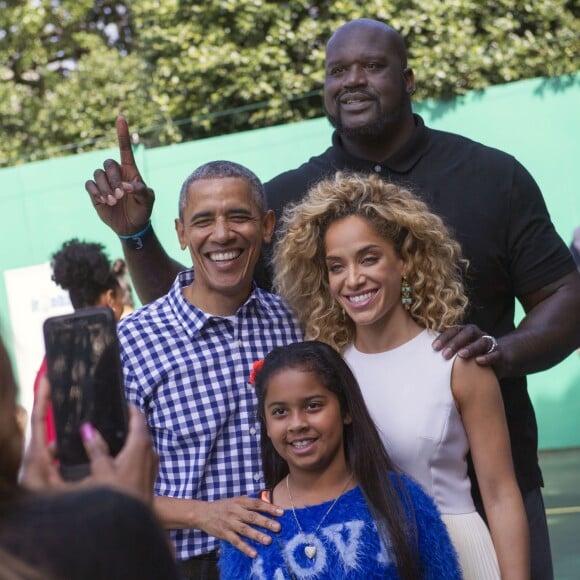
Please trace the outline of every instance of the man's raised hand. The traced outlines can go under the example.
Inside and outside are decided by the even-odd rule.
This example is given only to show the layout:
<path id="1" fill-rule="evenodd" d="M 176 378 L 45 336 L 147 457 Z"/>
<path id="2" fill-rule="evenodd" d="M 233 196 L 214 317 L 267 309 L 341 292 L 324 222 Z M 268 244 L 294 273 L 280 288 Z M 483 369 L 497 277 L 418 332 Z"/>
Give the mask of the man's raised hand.
<path id="1" fill-rule="evenodd" d="M 128 125 L 124 117 L 119 116 L 116 121 L 116 128 L 120 154 L 120 163 L 108 158 L 103 165 L 103 169 L 97 169 L 93 175 L 93 180 L 89 180 L 85 183 L 85 187 L 101 220 L 110 227 L 118 235 L 130 235 L 140 231 L 144 228 L 150 219 L 154 201 L 154 191 L 146 186 L 138 170 L 133 153 Z"/>

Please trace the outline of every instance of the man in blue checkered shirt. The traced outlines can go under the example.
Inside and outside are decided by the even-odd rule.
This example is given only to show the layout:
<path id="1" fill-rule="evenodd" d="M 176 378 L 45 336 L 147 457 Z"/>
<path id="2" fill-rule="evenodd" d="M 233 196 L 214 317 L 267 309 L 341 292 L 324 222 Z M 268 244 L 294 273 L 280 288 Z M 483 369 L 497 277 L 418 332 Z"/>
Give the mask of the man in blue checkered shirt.
<path id="1" fill-rule="evenodd" d="M 226 539 L 252 557 L 253 549 L 242 539 L 246 537 L 268 544 L 272 538 L 248 525 L 253 524 L 278 532 L 279 524 L 267 515 L 279 514 L 275 506 L 245 496 L 263 487 L 255 393 L 249 379 L 253 362 L 264 357 L 272 348 L 301 339 L 301 333 L 290 311 L 280 298 L 262 290 L 253 283 L 253 273 L 262 244 L 271 242 L 275 221 L 273 211 L 267 211 L 263 185 L 252 172 L 234 162 L 216 161 L 201 166 L 183 183 L 179 203 L 179 218 L 174 221 L 182 250 L 189 249 L 194 267 L 179 274 L 168 294 L 121 321 L 119 331 L 127 397 L 146 414 L 160 462 L 153 506 L 163 523 L 169 529 L 184 578 L 218 578 L 216 554 L 219 538 Z"/>

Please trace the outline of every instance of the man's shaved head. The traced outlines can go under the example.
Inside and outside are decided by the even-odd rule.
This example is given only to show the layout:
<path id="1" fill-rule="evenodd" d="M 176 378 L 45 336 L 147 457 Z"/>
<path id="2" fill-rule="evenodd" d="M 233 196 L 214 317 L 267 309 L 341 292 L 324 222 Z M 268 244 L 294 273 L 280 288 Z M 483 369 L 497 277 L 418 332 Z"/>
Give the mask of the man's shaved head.
<path id="1" fill-rule="evenodd" d="M 352 20 L 339 27 L 331 36 L 327 43 L 326 48 L 327 53 L 331 50 L 334 43 L 340 43 L 345 34 L 349 34 L 362 29 L 371 32 L 378 32 L 382 31 L 388 40 L 389 49 L 395 52 L 400 60 L 404 69 L 407 65 L 407 49 L 403 37 L 393 28 L 377 20 L 366 18 L 362 18 Z"/>

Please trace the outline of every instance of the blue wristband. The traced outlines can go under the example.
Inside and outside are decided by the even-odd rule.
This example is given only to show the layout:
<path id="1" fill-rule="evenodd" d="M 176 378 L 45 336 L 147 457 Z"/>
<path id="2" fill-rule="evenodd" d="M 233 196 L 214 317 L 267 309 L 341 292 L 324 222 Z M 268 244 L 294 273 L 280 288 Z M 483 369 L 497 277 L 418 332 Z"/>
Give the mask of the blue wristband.
<path id="1" fill-rule="evenodd" d="M 140 231 L 134 234 L 128 235 L 119 235 L 118 237 L 125 242 L 127 246 L 134 250 L 141 250 L 144 246 L 143 240 L 146 234 L 150 231 L 152 227 L 151 220 L 149 220 L 145 227 Z"/>

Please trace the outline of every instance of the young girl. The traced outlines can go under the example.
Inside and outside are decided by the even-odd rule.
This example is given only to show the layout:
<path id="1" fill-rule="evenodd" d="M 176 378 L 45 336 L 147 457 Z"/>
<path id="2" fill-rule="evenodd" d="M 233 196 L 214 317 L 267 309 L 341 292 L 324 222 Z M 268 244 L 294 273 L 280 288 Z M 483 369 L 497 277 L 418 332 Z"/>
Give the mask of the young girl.
<path id="1" fill-rule="evenodd" d="M 220 566 L 222 578 L 286 579 L 291 578 L 416 578 L 447 579 L 460 578 L 456 557 L 444 525 L 431 499 L 411 480 L 395 471 L 367 409 L 354 376 L 340 355 L 326 344 L 316 341 L 296 343 L 272 350 L 255 376 L 255 382 L 261 426 L 261 447 L 265 481 L 270 491 L 261 495 L 286 510 L 280 520 L 282 528 L 268 546 L 252 542 L 257 554 L 253 560 L 226 542 L 222 543 Z"/>
<path id="2" fill-rule="evenodd" d="M 441 219 L 411 193 L 376 176 L 337 175 L 311 189 L 302 202 L 284 212 L 283 235 L 275 251 L 276 285 L 304 326 L 306 338 L 321 340 L 342 352 L 359 383 L 367 405 L 397 466 L 420 483 L 436 502 L 458 554 L 464 577 L 470 580 L 529 579 L 528 528 L 522 499 L 514 474 L 505 414 L 499 386 L 493 370 L 459 356 L 449 361 L 431 347 L 439 332 L 460 322 L 467 303 L 462 284 L 462 264 L 459 244 L 451 237 Z M 475 509 L 466 465 L 470 450 L 492 536 Z"/>

